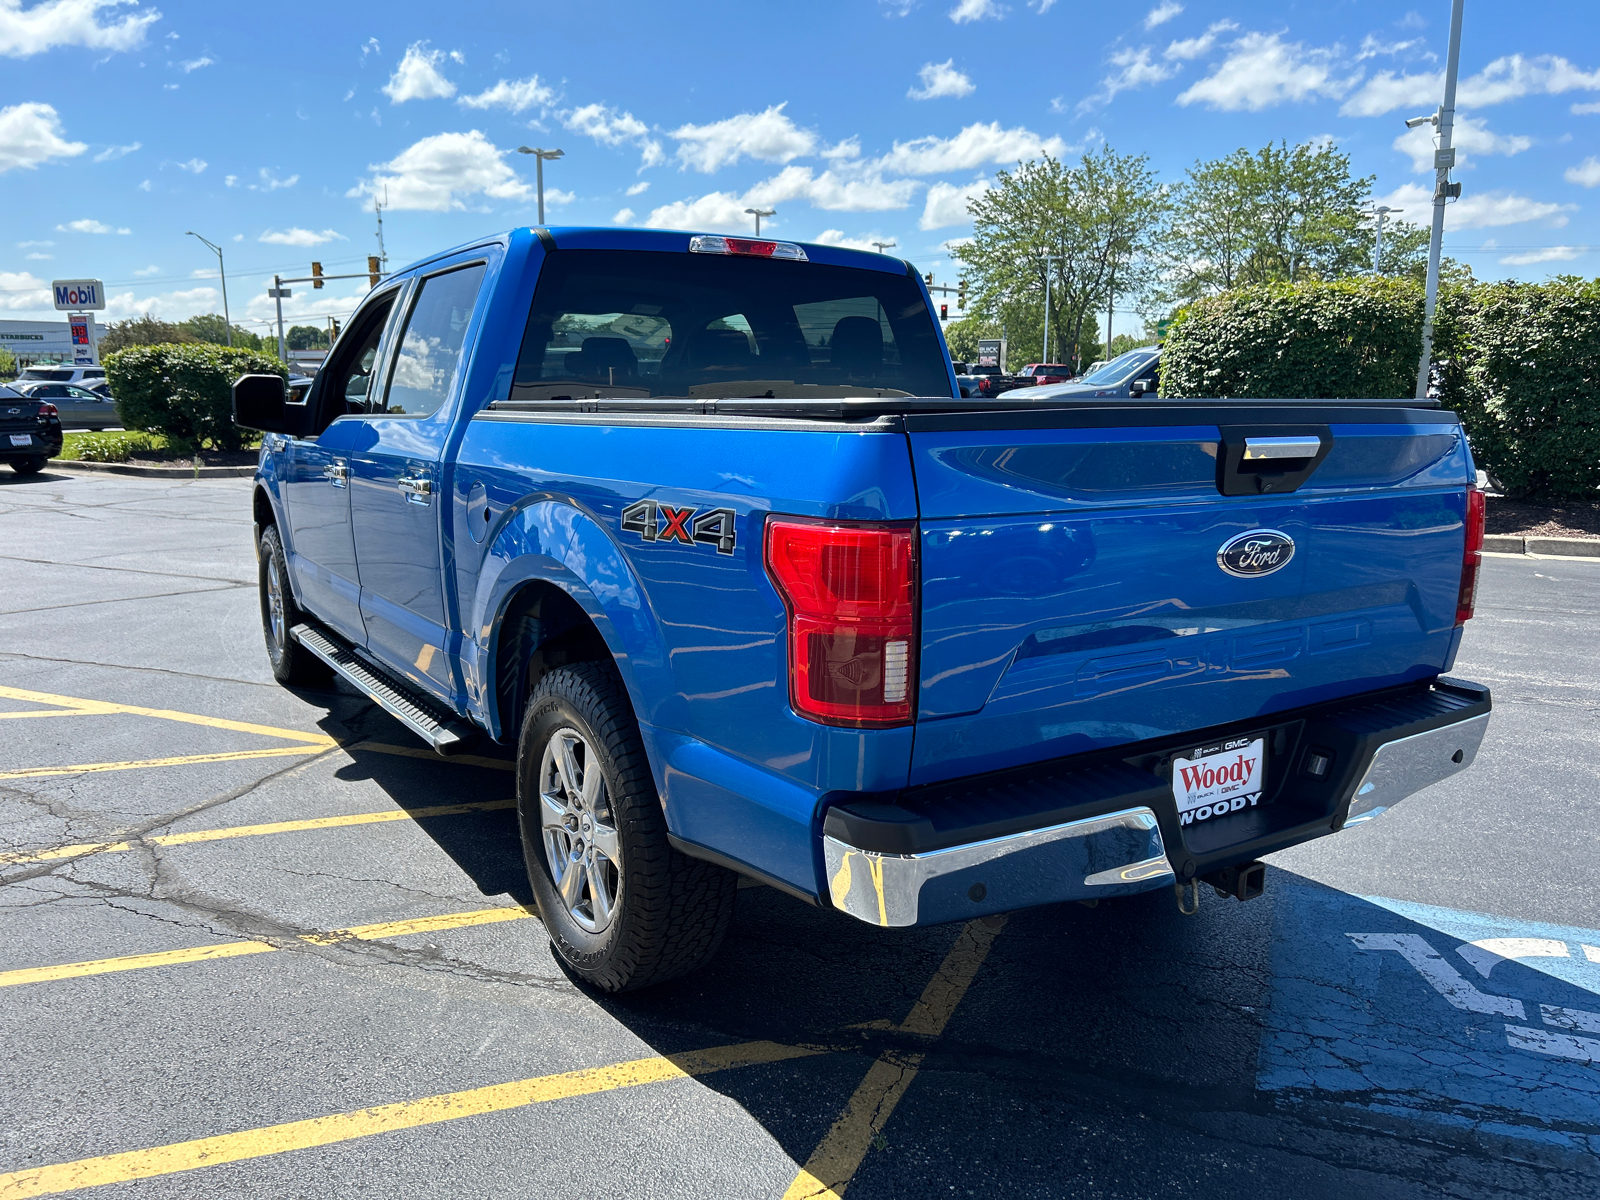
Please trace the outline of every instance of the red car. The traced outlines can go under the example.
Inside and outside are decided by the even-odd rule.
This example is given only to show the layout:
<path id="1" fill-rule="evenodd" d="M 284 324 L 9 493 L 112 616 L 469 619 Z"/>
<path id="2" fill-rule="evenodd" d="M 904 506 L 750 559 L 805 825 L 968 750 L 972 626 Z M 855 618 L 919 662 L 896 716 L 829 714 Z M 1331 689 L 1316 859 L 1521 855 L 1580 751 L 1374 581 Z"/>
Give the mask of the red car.
<path id="1" fill-rule="evenodd" d="M 1034 383 L 1038 385 L 1069 382 L 1077 376 L 1070 364 L 1048 363 L 1033 363 L 1023 367 L 1019 374 L 1025 377 L 1031 377 Z"/>

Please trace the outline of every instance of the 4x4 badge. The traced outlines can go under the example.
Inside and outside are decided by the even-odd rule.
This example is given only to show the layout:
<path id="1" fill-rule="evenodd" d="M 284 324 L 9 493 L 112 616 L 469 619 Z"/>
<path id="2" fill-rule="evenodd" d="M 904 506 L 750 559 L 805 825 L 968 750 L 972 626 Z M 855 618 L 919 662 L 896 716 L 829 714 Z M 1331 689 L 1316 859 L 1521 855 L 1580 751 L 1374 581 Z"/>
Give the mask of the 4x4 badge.
<path id="1" fill-rule="evenodd" d="M 629 506 L 621 514 L 622 531 L 638 534 L 644 542 L 675 541 L 690 545 L 701 543 L 714 545 L 719 554 L 733 555 L 736 544 L 736 512 L 725 508 L 712 509 L 698 515 L 694 507 L 676 507 L 644 499 Z"/>

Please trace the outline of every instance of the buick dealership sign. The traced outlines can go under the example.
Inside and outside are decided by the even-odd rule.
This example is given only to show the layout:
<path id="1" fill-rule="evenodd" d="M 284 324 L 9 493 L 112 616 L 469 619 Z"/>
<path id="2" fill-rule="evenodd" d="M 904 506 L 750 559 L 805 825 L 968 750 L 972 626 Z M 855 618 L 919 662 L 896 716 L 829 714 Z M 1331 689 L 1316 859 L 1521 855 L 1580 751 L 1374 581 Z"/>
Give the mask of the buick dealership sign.
<path id="1" fill-rule="evenodd" d="M 52 283 L 55 310 L 103 310 L 105 306 L 103 283 L 98 280 L 59 280 Z"/>

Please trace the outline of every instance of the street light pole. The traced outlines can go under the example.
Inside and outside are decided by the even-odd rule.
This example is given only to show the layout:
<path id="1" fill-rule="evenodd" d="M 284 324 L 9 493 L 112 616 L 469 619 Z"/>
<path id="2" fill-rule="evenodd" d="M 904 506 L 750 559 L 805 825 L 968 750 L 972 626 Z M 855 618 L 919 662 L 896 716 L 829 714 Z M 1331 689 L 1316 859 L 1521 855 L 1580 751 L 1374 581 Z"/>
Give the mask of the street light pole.
<path id="1" fill-rule="evenodd" d="M 1394 213 L 1402 213 L 1403 209 L 1386 206 L 1379 206 L 1375 208 L 1376 218 L 1376 240 L 1374 258 L 1374 275 L 1381 273 L 1381 258 L 1384 224 L 1388 215 Z"/>
<path id="2" fill-rule="evenodd" d="M 881 255 L 887 248 L 894 248 L 898 244 L 893 240 L 887 241 L 875 241 L 871 243 Z"/>
<path id="3" fill-rule="evenodd" d="M 231 348 L 233 344 L 231 320 L 227 299 L 225 270 L 222 249 L 194 231 L 186 231 L 187 236 L 194 236 L 214 252 L 218 259 L 222 294 L 224 305 L 226 344 Z"/>
<path id="4" fill-rule="evenodd" d="M 1049 350 L 1050 310 L 1051 306 L 1051 282 L 1050 263 L 1060 260 L 1063 256 L 1044 254 L 1045 268 L 1045 295 L 1044 328 L 1042 347 L 1042 357 L 1045 362 L 1053 362 Z"/>
<path id="5" fill-rule="evenodd" d="M 561 159 L 565 152 L 559 149 L 549 150 L 519 146 L 516 152 L 534 155 L 536 159 L 536 176 L 538 224 L 545 225 L 543 174 L 542 171 L 543 161 Z"/>
<path id="6" fill-rule="evenodd" d="M 1423 335 L 1415 397 L 1425 400 L 1430 377 L 1445 207 L 1448 198 L 1459 198 L 1460 184 L 1450 184 L 1449 175 L 1455 156 L 1452 142 L 1464 0 L 1452 0 L 1452 5 L 1443 103 L 1433 118 L 1414 118 L 1406 122 L 1411 127 L 1432 121 L 1438 128 L 1438 141 L 1435 155 L 1436 187 L 1433 199 L 1433 214 L 1426 281 Z"/>
<path id="7" fill-rule="evenodd" d="M 746 208 L 743 212 L 754 216 L 755 220 L 755 235 L 759 238 L 761 230 L 760 222 L 763 217 L 770 217 L 776 215 L 776 210 L 764 210 L 757 208 Z"/>

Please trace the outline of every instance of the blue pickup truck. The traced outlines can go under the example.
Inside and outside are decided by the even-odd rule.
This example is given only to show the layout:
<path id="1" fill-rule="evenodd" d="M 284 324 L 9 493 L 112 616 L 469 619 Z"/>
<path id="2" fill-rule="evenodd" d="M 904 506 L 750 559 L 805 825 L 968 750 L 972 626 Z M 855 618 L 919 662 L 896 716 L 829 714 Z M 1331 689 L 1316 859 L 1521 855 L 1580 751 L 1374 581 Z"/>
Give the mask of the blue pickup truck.
<path id="1" fill-rule="evenodd" d="M 608 991 L 645 986 L 692 970 L 714 953 L 729 924 L 740 874 L 876 926 L 912 926 L 1170 887 L 1191 912 L 1204 885 L 1244 900 L 1261 893 L 1264 855 L 1365 821 L 1472 762 L 1491 710 L 1486 688 L 1447 677 L 1473 605 L 1484 509 L 1458 417 L 1422 401 L 964 401 L 920 275 L 901 260 L 834 247 L 655 231 L 523 228 L 428 258 L 386 280 L 364 298 L 305 396 L 274 375 L 244 376 L 234 387 L 235 422 L 264 434 L 253 498 L 266 643 L 275 677 L 292 686 L 345 678 L 444 755 L 485 739 L 515 746 L 521 835 L 531 886 L 553 946 L 576 975 Z"/>

